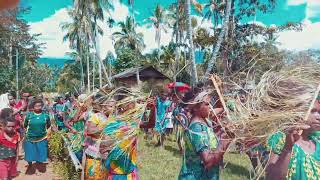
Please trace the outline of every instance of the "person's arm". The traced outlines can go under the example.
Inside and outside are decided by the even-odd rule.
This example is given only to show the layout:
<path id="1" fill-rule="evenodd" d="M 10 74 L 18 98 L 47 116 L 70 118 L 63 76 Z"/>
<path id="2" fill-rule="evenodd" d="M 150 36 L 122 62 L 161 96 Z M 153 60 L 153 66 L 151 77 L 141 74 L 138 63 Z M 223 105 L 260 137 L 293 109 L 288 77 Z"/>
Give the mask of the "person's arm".
<path id="1" fill-rule="evenodd" d="M 267 180 L 271 180 L 275 179 L 284 180 L 286 177 L 291 156 L 292 148 L 290 149 L 284 149 L 280 155 L 278 155 L 273 152 L 271 152 L 271 157 L 270 155 L 269 163 L 266 169 L 266 178 Z"/>
<path id="2" fill-rule="evenodd" d="M 46 127 L 48 130 L 51 126 L 50 116 L 46 114 Z"/>
<path id="3" fill-rule="evenodd" d="M 27 127 L 29 124 L 30 118 L 29 117 L 29 113 L 28 113 L 25 118 L 24 120 L 23 127 L 26 128 L 27 128 Z"/>
<path id="4" fill-rule="evenodd" d="M 224 139 L 224 138 L 220 140 L 220 143 L 217 149 L 213 151 L 204 151 L 200 153 L 200 157 L 203 162 L 204 167 L 207 169 L 209 169 L 213 167 L 214 166 L 219 164 L 223 158 L 223 156 L 225 153 L 227 149 L 231 142 L 231 139 Z M 225 135 L 224 137 L 226 137 Z"/>

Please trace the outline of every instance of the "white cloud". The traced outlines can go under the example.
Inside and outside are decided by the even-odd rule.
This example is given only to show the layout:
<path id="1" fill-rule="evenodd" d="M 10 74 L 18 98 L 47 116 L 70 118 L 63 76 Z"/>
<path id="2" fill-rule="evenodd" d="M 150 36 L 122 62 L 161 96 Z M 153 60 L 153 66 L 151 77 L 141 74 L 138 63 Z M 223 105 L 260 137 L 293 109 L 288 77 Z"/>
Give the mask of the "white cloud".
<path id="1" fill-rule="evenodd" d="M 31 33 L 41 33 L 42 35 L 38 41 L 46 43 L 46 48 L 44 51 L 43 57 L 65 57 L 65 53 L 71 51 L 68 42 L 63 42 L 63 36 L 67 33 L 62 31 L 60 26 L 62 22 L 67 22 L 71 20 L 67 13 L 67 9 L 65 8 L 55 12 L 56 13 L 51 16 L 39 22 L 30 23 Z M 309 48 L 320 48 L 320 22 L 315 23 L 305 20 L 305 26 L 302 32 L 288 31 L 279 33 L 278 41 L 281 43 L 280 47 L 282 48 L 294 50 L 301 50 Z M 111 38 L 112 33 L 120 29 L 116 26 L 110 30 L 105 22 L 98 22 L 104 31 L 104 35 L 99 38 L 100 55 L 103 59 L 109 50 L 114 53 L 113 44 Z M 157 48 L 157 44 L 155 40 L 155 29 L 146 25 L 138 26 L 136 31 L 144 34 L 144 39 L 146 46 L 145 53 Z M 128 7 L 116 0 L 114 0 L 115 11 L 111 12 L 111 16 L 117 22 L 125 20 L 129 12 Z M 161 45 L 167 45 L 171 40 L 172 30 L 168 29 L 168 33 L 162 32 Z M 211 32 L 212 23 L 209 21 L 202 21 L 202 18 L 198 16 L 194 16 L 198 21 L 198 25 L 207 29 Z M 305 0 L 290 0 L 287 2 L 291 5 L 297 5 L 307 1 Z M 314 7 L 320 5 L 320 0 L 309 0 L 310 7 Z M 264 26 L 262 22 L 255 21 L 255 23 Z"/>
<path id="2" fill-rule="evenodd" d="M 70 20 L 70 19 L 67 14 L 67 9 L 65 8 L 55 12 L 55 14 L 49 17 L 44 19 L 40 22 L 30 23 L 30 32 L 34 34 L 39 33 L 43 34 L 39 37 L 39 42 L 43 42 L 46 43 L 46 48 L 42 56 L 45 57 L 64 57 L 66 52 L 70 51 L 68 45 L 68 43 L 63 43 L 63 39 L 64 33 L 62 31 L 60 26 L 61 22 L 66 22 Z"/>
<path id="3" fill-rule="evenodd" d="M 320 35 L 319 37 L 320 31 L 320 22 L 312 23 L 309 21 L 305 21 L 304 24 L 303 30 L 300 32 L 292 31 L 288 31 L 280 32 L 279 35 L 278 41 L 281 43 L 280 48 L 288 49 L 293 50 L 303 50 L 311 48 L 320 48 Z"/>
<path id="4" fill-rule="evenodd" d="M 307 3 L 307 0 L 288 0 L 288 5 L 290 6 L 294 6 L 303 4 Z"/>

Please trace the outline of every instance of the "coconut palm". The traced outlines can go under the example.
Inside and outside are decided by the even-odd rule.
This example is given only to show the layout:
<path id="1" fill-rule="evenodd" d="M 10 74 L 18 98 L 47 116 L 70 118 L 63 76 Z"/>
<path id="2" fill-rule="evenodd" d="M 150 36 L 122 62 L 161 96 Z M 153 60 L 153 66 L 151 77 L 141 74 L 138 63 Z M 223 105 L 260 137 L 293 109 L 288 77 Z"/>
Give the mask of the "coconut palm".
<path id="1" fill-rule="evenodd" d="M 187 37 L 189 44 L 189 58 L 191 66 L 191 70 L 192 84 L 194 87 L 198 82 L 197 69 L 195 61 L 195 51 L 193 43 L 193 32 L 192 28 L 191 13 L 191 0 L 186 0 L 186 10 L 187 28 Z"/>
<path id="2" fill-rule="evenodd" d="M 161 36 L 162 31 L 163 29 L 166 33 L 167 31 L 167 19 L 165 10 L 158 4 L 155 9 L 152 16 L 148 18 L 151 22 L 156 31 L 155 37 L 155 41 L 156 41 L 158 46 L 158 50 L 160 50 Z"/>
<path id="3" fill-rule="evenodd" d="M 126 47 L 128 47 L 134 50 L 138 53 L 141 53 L 145 46 L 142 33 L 137 33 L 135 27 L 136 29 L 136 25 L 131 17 L 127 17 L 125 21 L 123 22 L 119 22 L 118 25 L 120 26 L 121 30 L 117 32 L 115 32 L 111 35 L 116 39 L 115 45 L 115 49 L 120 49 Z"/>
<path id="4" fill-rule="evenodd" d="M 206 70 L 204 78 L 207 78 L 211 72 L 215 61 L 216 61 L 217 56 L 220 49 L 222 43 L 224 39 L 225 35 L 228 30 L 230 17 L 231 12 L 232 0 L 228 0 L 227 3 L 227 5 L 225 11 L 224 21 L 221 28 L 221 31 L 218 37 L 217 42 L 215 47 L 211 58 L 208 63 L 208 66 Z"/>
<path id="5" fill-rule="evenodd" d="M 76 49 L 77 53 L 76 52 L 77 55 L 72 57 L 76 59 L 75 60 L 80 62 L 81 78 L 81 88 L 85 87 L 84 86 L 84 81 L 83 62 L 83 56 L 82 51 L 83 47 L 80 46 L 82 45 L 81 38 L 81 27 L 80 20 L 76 14 L 77 13 L 73 10 L 69 10 L 68 13 L 71 18 L 72 18 L 72 22 L 70 23 L 63 23 L 61 27 L 62 27 L 63 30 L 67 31 L 66 35 L 63 38 L 64 41 L 69 41 L 69 45 L 71 49 Z M 74 53 L 71 55 L 75 55 Z"/>

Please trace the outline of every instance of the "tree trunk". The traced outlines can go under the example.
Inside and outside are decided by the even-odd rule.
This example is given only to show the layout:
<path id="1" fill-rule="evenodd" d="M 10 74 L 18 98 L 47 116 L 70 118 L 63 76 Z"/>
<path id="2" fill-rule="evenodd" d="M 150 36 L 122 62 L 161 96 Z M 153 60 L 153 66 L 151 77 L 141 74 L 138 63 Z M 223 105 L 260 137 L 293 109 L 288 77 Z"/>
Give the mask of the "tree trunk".
<path id="1" fill-rule="evenodd" d="M 16 98 L 19 99 L 19 73 L 18 75 L 19 71 L 19 53 L 17 47 L 16 49 Z"/>
<path id="2" fill-rule="evenodd" d="M 9 59 L 9 63 L 11 69 L 13 65 L 12 52 L 12 38 L 10 35 L 9 44 L 9 55 L 8 53 Z"/>
<path id="3" fill-rule="evenodd" d="M 84 77 L 83 65 L 83 61 L 82 56 L 80 56 L 80 60 L 81 72 L 81 93 L 83 91 L 85 86 Z"/>
<path id="4" fill-rule="evenodd" d="M 213 68 L 213 66 L 216 61 L 217 56 L 221 46 L 222 42 L 224 39 L 225 35 L 228 30 L 229 22 L 231 11 L 232 0 L 227 0 L 227 3 L 224 20 L 221 31 L 218 37 L 218 39 L 211 58 L 208 63 L 208 66 L 206 70 L 204 78 L 208 78 L 208 77 L 211 72 Z"/>
<path id="5" fill-rule="evenodd" d="M 83 59 L 81 59 L 85 56 L 83 56 L 80 44 L 80 40 L 78 37 L 77 42 L 77 49 L 78 57 L 80 62 L 80 66 L 81 80 L 81 92 L 86 88 L 84 88 L 85 86 L 84 78 L 83 63 Z"/>
<path id="6" fill-rule="evenodd" d="M 86 55 L 87 61 L 87 91 L 89 94 L 91 89 L 89 88 L 91 87 L 90 82 L 90 59 L 88 55 Z"/>
<path id="7" fill-rule="evenodd" d="M 103 84 L 102 79 L 102 66 L 100 61 L 99 64 L 99 88 L 102 88 Z"/>
<path id="8" fill-rule="evenodd" d="M 96 59 L 94 55 L 92 55 L 92 92 L 94 92 L 95 86 L 95 72 L 96 66 L 95 68 L 96 62 L 95 64 L 96 60 Z"/>
<path id="9" fill-rule="evenodd" d="M 187 38 L 189 41 L 189 58 L 191 66 L 191 73 L 192 83 L 191 83 L 194 88 L 198 82 L 197 69 L 195 60 L 195 56 L 194 51 L 195 53 L 193 42 L 193 31 L 191 21 L 191 0 L 186 0 L 186 9 L 187 27 Z"/>

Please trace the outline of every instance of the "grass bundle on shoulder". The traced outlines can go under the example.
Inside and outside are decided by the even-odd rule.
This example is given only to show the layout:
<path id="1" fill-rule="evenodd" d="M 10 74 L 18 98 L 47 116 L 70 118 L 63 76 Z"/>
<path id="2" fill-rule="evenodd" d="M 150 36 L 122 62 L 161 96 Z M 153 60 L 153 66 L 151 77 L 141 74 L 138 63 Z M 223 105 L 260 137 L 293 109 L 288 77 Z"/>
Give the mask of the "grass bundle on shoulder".
<path id="1" fill-rule="evenodd" d="M 285 67 L 279 71 L 269 71 L 264 74 L 256 87 L 248 96 L 248 100 L 241 108 L 241 113 L 237 112 L 231 112 L 231 116 L 239 117 L 237 121 L 233 121 L 232 131 L 233 131 L 238 139 L 245 139 L 258 138 L 261 142 L 265 142 L 268 137 L 278 131 L 285 131 L 295 126 L 303 124 L 303 121 L 311 105 L 317 91 L 320 81 L 320 66 L 317 64 L 308 64 L 310 65 L 292 66 Z"/>

